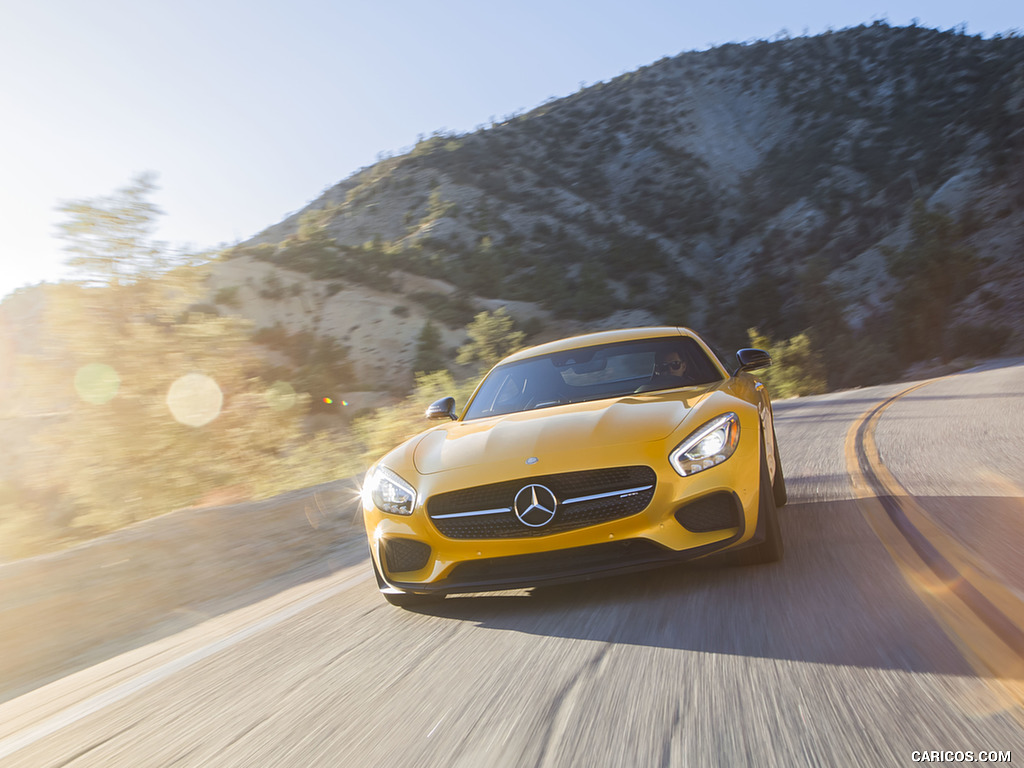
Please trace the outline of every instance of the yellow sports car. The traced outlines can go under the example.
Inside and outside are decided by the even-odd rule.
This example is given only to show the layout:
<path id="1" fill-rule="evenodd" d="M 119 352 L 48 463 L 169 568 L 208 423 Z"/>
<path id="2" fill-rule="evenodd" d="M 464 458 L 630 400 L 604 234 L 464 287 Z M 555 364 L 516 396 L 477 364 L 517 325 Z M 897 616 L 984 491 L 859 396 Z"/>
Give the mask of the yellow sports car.
<path id="1" fill-rule="evenodd" d="M 399 445 L 370 468 L 363 483 L 362 506 L 373 566 L 382 595 L 393 604 L 407 606 L 449 594 L 534 586 L 659 566 L 734 549 L 742 563 L 764 563 L 779 560 L 783 551 L 776 511 L 787 499 L 768 392 L 750 372 L 772 364 L 764 350 L 740 349 L 737 368 L 730 372 L 701 338 L 687 328 L 659 327 L 593 333 L 521 350 L 501 361 L 484 377 L 460 415 L 452 397 L 440 399 L 427 409 L 427 417 L 445 422 Z"/>

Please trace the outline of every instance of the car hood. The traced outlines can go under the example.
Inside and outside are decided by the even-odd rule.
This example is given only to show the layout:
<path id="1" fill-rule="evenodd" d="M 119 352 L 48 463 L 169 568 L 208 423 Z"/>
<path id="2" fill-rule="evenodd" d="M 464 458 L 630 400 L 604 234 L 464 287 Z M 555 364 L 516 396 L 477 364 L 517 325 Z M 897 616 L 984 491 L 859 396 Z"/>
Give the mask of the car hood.
<path id="1" fill-rule="evenodd" d="M 549 456 L 568 451 L 579 450 L 581 446 L 597 447 L 662 440 L 674 432 L 690 412 L 709 393 L 703 389 L 698 393 L 684 394 L 676 392 L 671 395 L 655 394 L 627 397 L 612 402 L 604 401 L 568 405 L 465 422 L 456 422 L 426 433 L 418 439 L 412 452 L 417 472 L 424 474 L 512 460 L 520 462 L 531 456 Z"/>

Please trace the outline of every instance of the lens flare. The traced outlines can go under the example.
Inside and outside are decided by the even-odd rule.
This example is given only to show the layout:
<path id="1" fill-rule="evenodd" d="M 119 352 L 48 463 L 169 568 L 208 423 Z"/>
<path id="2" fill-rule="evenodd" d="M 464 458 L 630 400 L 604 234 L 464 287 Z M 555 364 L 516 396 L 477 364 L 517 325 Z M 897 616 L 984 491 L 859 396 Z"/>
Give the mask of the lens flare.
<path id="1" fill-rule="evenodd" d="M 120 384 L 120 378 L 116 371 L 109 365 L 98 363 L 91 363 L 79 368 L 74 377 L 74 387 L 79 397 L 83 400 L 92 404 L 101 405 L 107 403 L 117 394 Z"/>
<path id="2" fill-rule="evenodd" d="M 297 398 L 296 392 L 292 386 L 286 382 L 276 381 L 268 390 L 266 394 L 267 401 L 269 405 L 273 410 L 284 411 L 294 406 Z"/>
<path id="3" fill-rule="evenodd" d="M 333 400 L 329 397 L 325 397 L 321 400 L 326 404 L 333 404 Z"/>
<path id="4" fill-rule="evenodd" d="M 171 385 L 166 398 L 167 405 L 175 419 L 182 424 L 194 427 L 204 426 L 215 419 L 220 413 L 223 402 L 223 395 L 217 383 L 211 377 L 198 373 L 190 373 L 179 378 Z"/>

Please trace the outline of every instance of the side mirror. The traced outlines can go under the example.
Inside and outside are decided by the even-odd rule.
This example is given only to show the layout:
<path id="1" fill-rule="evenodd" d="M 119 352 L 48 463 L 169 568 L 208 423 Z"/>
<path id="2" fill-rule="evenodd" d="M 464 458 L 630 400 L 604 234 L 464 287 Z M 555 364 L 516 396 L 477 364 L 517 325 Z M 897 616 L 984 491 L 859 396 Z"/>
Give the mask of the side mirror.
<path id="1" fill-rule="evenodd" d="M 438 400 L 431 404 L 426 410 L 425 415 L 427 419 L 436 420 L 447 418 L 451 420 L 457 420 L 457 416 L 455 412 L 455 401 L 454 397 L 449 396 Z"/>
<path id="2" fill-rule="evenodd" d="M 733 375 L 737 375 L 741 373 L 756 370 L 770 366 L 772 363 L 769 353 L 763 350 L 754 348 L 742 348 L 736 354 L 739 365 Z"/>

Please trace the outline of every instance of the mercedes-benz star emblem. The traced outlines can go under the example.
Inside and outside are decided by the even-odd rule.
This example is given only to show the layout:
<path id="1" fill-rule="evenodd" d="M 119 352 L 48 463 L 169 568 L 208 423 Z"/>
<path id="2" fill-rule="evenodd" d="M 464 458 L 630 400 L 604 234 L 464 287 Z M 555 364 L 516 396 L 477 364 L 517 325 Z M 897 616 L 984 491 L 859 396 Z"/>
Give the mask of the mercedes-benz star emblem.
<path id="1" fill-rule="evenodd" d="M 523 524 L 532 527 L 541 527 L 549 523 L 554 517 L 557 507 L 556 497 L 550 489 L 540 484 L 533 484 L 523 487 L 516 495 L 514 501 L 514 510 L 517 517 Z"/>

